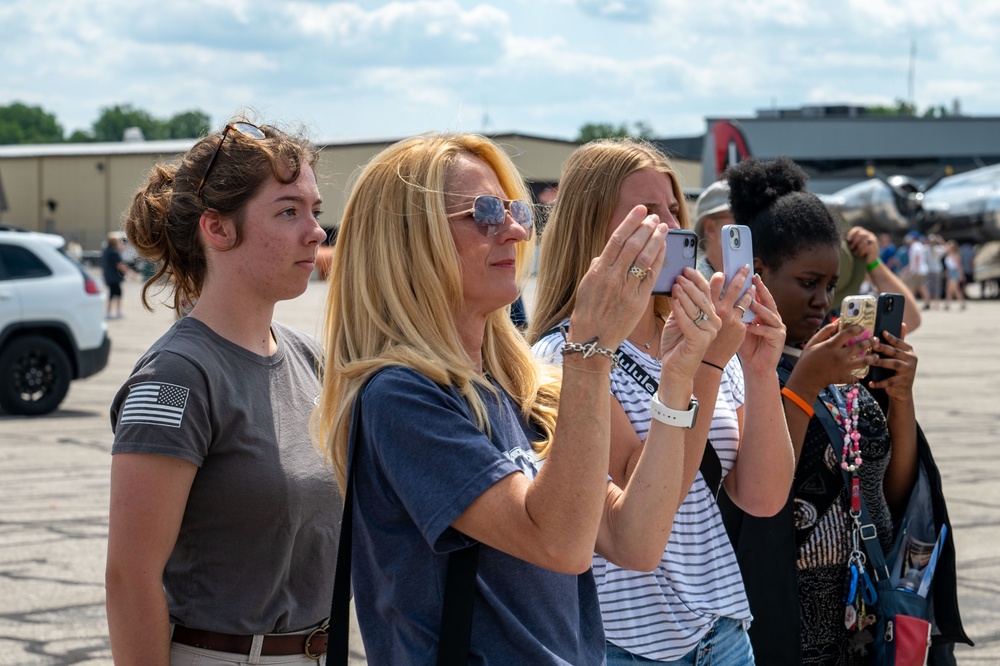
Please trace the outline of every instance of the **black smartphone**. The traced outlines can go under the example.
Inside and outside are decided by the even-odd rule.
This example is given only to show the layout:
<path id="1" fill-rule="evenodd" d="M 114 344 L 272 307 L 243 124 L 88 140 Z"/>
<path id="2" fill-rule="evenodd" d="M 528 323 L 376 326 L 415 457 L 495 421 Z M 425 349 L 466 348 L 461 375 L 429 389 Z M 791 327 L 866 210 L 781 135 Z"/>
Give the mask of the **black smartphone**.
<path id="1" fill-rule="evenodd" d="M 681 274 L 685 267 L 695 268 L 696 264 L 697 235 L 692 230 L 672 229 L 667 232 L 666 247 L 664 262 L 656 281 L 652 293 L 658 295 L 670 295 L 677 276 Z"/>
<path id="2" fill-rule="evenodd" d="M 901 337 L 903 318 L 905 307 L 905 298 L 900 294 L 887 292 L 879 295 L 877 300 L 875 324 L 873 330 L 875 336 L 882 339 L 885 331 L 897 337 Z M 871 366 L 871 381 L 881 381 L 895 374 L 894 371 L 877 366 Z"/>

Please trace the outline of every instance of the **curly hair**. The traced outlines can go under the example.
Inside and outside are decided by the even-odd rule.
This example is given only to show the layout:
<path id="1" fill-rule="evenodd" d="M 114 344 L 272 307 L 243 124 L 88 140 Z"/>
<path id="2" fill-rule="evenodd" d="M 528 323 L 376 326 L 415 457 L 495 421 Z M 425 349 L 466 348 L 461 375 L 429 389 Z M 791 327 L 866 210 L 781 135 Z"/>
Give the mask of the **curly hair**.
<path id="1" fill-rule="evenodd" d="M 786 260 L 818 245 L 839 244 L 841 239 L 840 227 L 828 209 L 818 197 L 804 189 L 809 178 L 800 167 L 787 156 L 767 161 L 750 158 L 728 168 L 723 175 L 730 187 L 730 206 L 736 223 L 748 226 L 752 233 L 754 254 L 764 265 L 776 270 Z"/>

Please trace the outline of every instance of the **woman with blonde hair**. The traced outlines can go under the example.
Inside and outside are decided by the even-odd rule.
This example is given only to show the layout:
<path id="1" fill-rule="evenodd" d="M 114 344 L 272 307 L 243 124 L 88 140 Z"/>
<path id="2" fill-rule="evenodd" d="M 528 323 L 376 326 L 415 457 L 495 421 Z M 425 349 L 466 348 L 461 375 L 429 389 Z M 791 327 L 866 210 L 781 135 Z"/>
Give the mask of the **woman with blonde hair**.
<path id="1" fill-rule="evenodd" d="M 735 555 L 727 537 L 715 497 L 721 484 L 734 501 L 755 515 L 772 515 L 785 503 L 794 464 L 774 367 L 783 346 L 785 329 L 766 288 L 745 266 L 727 289 L 722 274 L 716 273 L 709 282 L 693 268 L 686 268 L 673 287 L 673 300 L 664 296 L 651 297 L 617 353 L 621 363 L 611 371 L 611 442 L 609 475 L 621 487 L 633 482 L 638 460 L 660 444 L 654 440 L 647 403 L 671 388 L 677 377 L 671 356 L 678 289 L 698 288 L 708 293 L 722 327 L 694 375 L 694 392 L 703 414 L 675 454 L 675 465 L 684 474 L 675 500 L 679 506 L 668 542 L 658 554 L 652 571 L 637 569 L 595 554 L 594 566 L 607 640 L 608 663 L 688 663 L 711 657 L 712 663 L 753 664 L 753 657 L 746 631 L 751 617 Z M 601 246 L 637 205 L 657 215 L 673 229 L 690 227 L 678 178 L 666 157 L 648 143 L 634 140 L 601 140 L 580 147 L 564 165 L 558 196 L 544 233 L 532 322 L 528 335 L 537 356 L 559 360 L 567 318 L 576 307 L 583 276 Z M 747 309 L 757 315 L 751 324 L 740 321 Z M 747 279 L 753 284 L 743 297 L 738 292 Z"/>
<path id="2" fill-rule="evenodd" d="M 313 171 L 319 155 L 308 141 L 267 126 L 258 127 L 241 118 L 199 141 L 175 163 L 155 165 L 126 214 L 124 230 L 140 255 L 158 264 L 160 272 L 142 288 L 143 303 L 148 309 L 151 284 L 165 287 L 178 314 L 186 301 L 197 303 L 142 356 L 111 404 L 111 421 L 114 434 L 106 582 L 108 622 L 114 663 L 143 665 L 309 664 L 326 649 L 325 627 L 334 573 L 322 564 L 337 547 L 341 499 L 325 461 L 310 440 L 309 419 L 319 388 L 320 351 L 316 340 L 272 320 L 276 302 L 300 296 L 307 287 L 324 233 L 317 221 L 322 203 Z"/>
<path id="3" fill-rule="evenodd" d="M 679 488 L 679 473 L 672 469 L 683 431 L 660 424 L 660 445 L 640 462 L 634 485 L 621 489 L 608 482 L 609 374 L 615 351 L 646 305 L 663 252 L 666 225 L 637 208 L 614 233 L 582 279 L 563 350 L 562 382 L 543 372 L 509 317 L 509 305 L 519 296 L 533 252 L 531 211 L 525 186 L 507 154 L 481 135 L 431 135 L 404 140 L 379 153 L 361 172 L 349 198 L 338 237 L 326 311 L 326 369 L 316 423 L 341 484 L 353 483 L 352 577 L 357 612 L 368 659 L 374 663 L 431 663 L 438 648 L 448 553 L 480 544 L 468 659 L 477 663 L 602 664 L 604 639 L 590 562 L 595 547 L 611 559 L 643 564 L 664 547 Z M 692 377 L 719 324 L 703 291 L 683 286 L 676 295 L 676 344 L 671 356 L 678 381 L 661 395 L 665 411 L 689 409 Z M 359 420 L 351 422 L 356 401 L 361 400 Z"/>

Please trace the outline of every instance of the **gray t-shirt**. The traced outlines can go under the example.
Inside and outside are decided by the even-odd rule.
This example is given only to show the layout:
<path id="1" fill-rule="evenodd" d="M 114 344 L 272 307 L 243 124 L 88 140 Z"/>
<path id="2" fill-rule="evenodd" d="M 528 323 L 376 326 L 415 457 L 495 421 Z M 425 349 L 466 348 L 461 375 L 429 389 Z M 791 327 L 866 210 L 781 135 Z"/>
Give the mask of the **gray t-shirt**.
<path id="1" fill-rule="evenodd" d="M 198 465 L 174 550 L 166 565 L 163 578 L 172 623 L 195 628 L 239 635 L 298 631 L 323 621 L 329 614 L 342 505 L 333 473 L 311 441 L 308 422 L 320 389 L 316 373 L 321 359 L 317 343 L 308 336 L 278 324 L 271 324 L 279 349 L 272 357 L 262 357 L 224 339 L 199 321 L 187 317 L 177 322 L 139 361 L 111 405 L 111 421 L 115 436 L 112 453 L 143 453 L 178 457 Z"/>
<path id="2" fill-rule="evenodd" d="M 352 576 L 357 614 L 370 664 L 429 664 L 435 661 L 448 553 L 474 542 L 450 526 L 484 491 L 511 473 L 523 473 L 533 479 L 540 465 L 527 439 L 527 427 L 513 402 L 502 391 L 499 399 L 484 390 L 492 438 L 477 429 L 467 402 L 452 388 L 441 387 L 411 369 L 391 368 L 376 375 L 363 392 L 361 428 L 353 465 L 355 495 Z M 575 666 L 604 663 L 605 643 L 594 578 L 590 571 L 580 575 L 557 574 L 481 544 L 478 563 L 469 664 L 571 664 Z"/>

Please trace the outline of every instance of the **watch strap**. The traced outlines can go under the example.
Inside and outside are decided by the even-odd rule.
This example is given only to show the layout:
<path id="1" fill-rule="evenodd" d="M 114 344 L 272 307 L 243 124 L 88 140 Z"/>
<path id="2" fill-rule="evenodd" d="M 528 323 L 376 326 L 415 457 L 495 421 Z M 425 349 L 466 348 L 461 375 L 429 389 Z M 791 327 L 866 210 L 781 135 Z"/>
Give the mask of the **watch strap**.
<path id="1" fill-rule="evenodd" d="M 693 428 L 696 420 L 699 406 L 697 399 L 692 395 L 687 410 L 679 410 L 673 409 L 662 404 L 659 399 L 657 394 L 653 393 L 649 406 L 650 414 L 652 418 L 663 423 L 674 427 Z"/>

